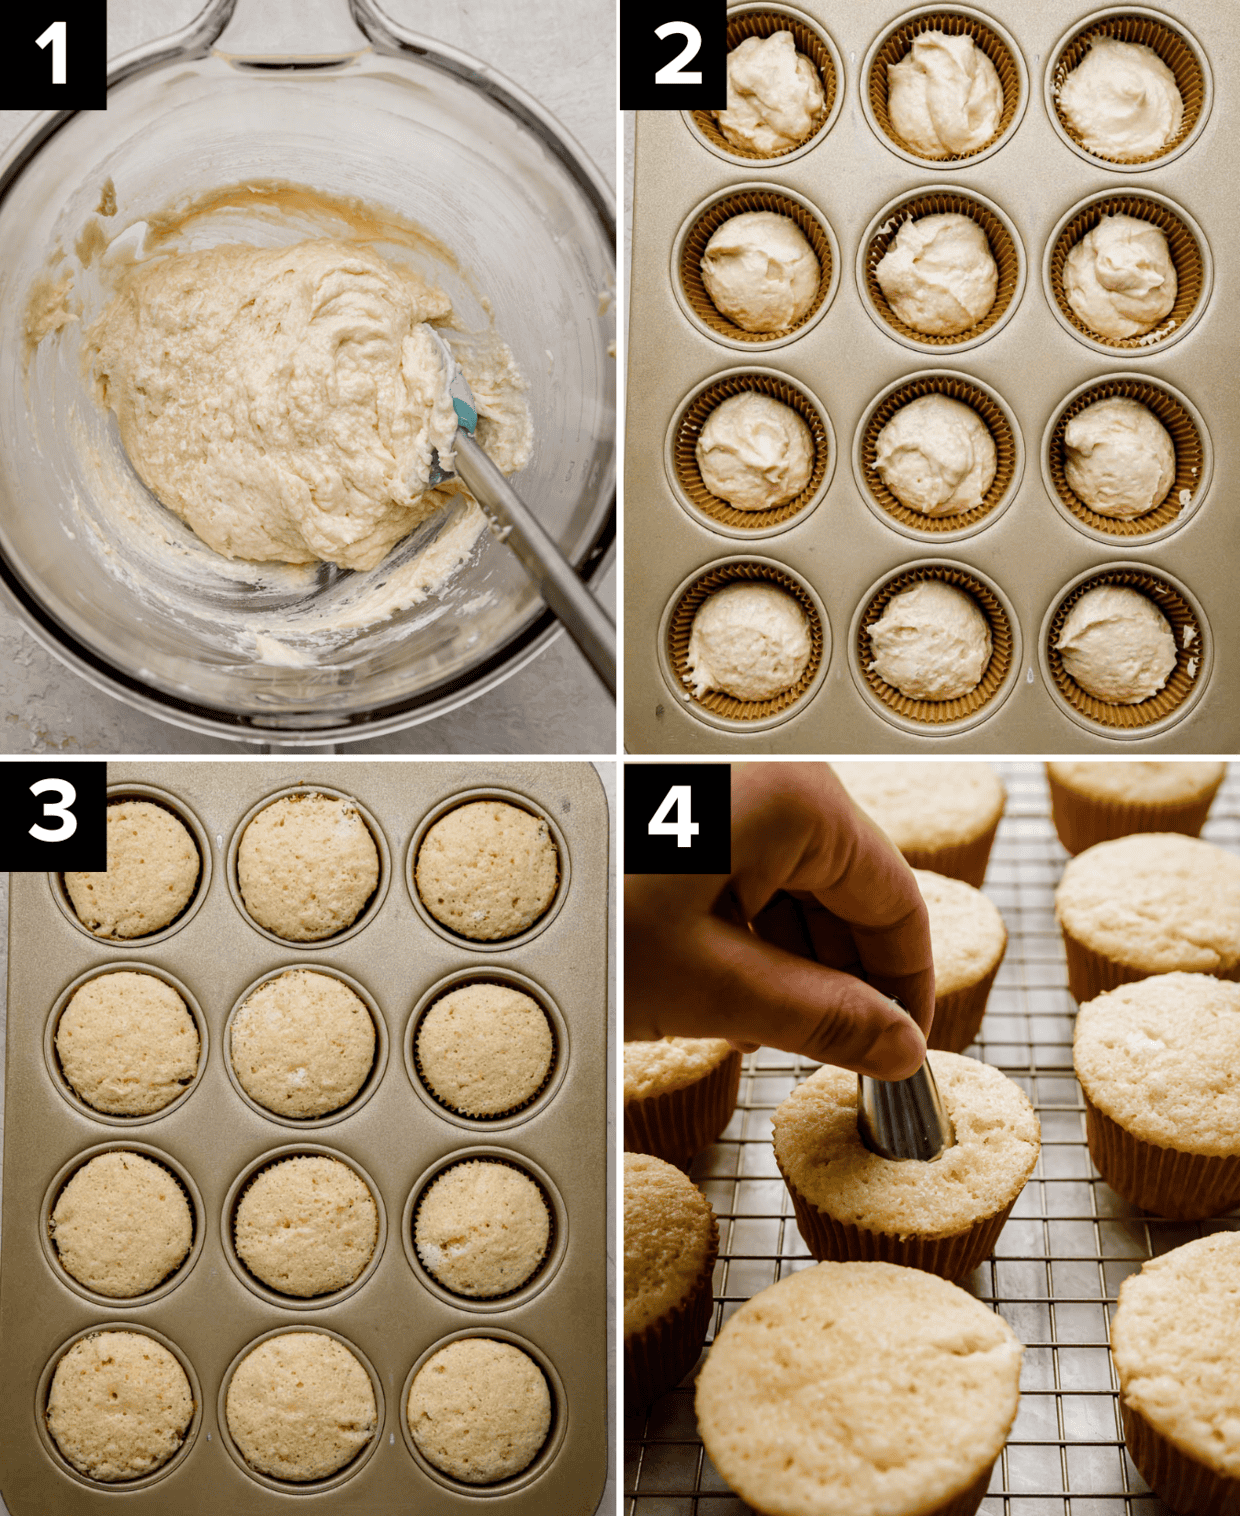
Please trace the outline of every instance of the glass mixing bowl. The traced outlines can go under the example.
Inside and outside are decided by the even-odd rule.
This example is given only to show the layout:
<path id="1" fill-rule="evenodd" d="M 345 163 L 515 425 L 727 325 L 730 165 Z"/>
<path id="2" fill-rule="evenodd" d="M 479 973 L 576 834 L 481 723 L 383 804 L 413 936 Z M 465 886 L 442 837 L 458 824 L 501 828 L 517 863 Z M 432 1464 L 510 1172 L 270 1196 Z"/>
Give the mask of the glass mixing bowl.
<path id="1" fill-rule="evenodd" d="M 131 704 L 204 732 L 289 742 L 376 735 L 439 714 L 488 689 L 533 657 L 557 629 L 514 556 L 486 532 L 440 590 L 380 620 L 366 619 L 396 570 L 455 524 L 452 512 L 428 522 L 369 574 L 231 564 L 213 557 L 145 490 L 123 456 L 114 419 L 91 399 L 80 359 L 80 324 L 42 341 L 23 366 L 30 292 L 59 248 L 69 255 L 112 180 L 118 205 L 106 235 L 180 200 L 238 181 L 277 178 L 392 209 L 430 231 L 459 261 L 427 268 L 451 295 L 463 327 L 484 327 L 488 306 L 526 381 L 535 437 L 532 459 L 514 482 L 572 562 L 589 576 L 611 560 L 615 523 L 615 401 L 614 316 L 614 207 L 609 189 L 578 147 L 537 103 L 480 62 L 398 28 L 369 0 L 302 0 L 294 8 L 216 0 L 181 34 L 120 58 L 110 74 L 108 111 L 54 113 L 37 119 L 0 166 L 0 575 L 37 639 L 85 677 Z M 281 13 L 298 50 L 271 46 L 263 33 Z M 337 629 L 299 641 L 299 622 L 327 617 Z M 283 242 L 316 233 L 304 227 L 271 234 Z M 73 264 L 88 299 L 93 269 Z M 208 221 L 197 232 L 209 242 L 221 240 Z"/>

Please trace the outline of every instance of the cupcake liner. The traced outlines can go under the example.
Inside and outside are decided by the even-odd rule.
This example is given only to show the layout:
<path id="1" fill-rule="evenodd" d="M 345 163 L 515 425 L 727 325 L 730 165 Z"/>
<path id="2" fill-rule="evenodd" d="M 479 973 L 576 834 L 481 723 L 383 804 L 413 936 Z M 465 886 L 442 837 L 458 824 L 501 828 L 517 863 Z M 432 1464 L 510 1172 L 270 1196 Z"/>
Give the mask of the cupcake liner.
<path id="1" fill-rule="evenodd" d="M 811 694 L 829 657 L 829 630 L 819 606 L 802 581 L 772 562 L 741 561 L 708 568 L 681 592 L 673 607 L 666 631 L 666 652 L 675 686 L 683 691 L 691 709 L 697 708 L 735 723 L 766 721 L 789 712 Z M 788 592 L 795 598 L 809 620 L 812 653 L 797 683 L 767 700 L 743 701 L 722 691 L 711 690 L 699 696 L 693 694 L 687 659 L 693 619 L 709 595 L 729 584 L 742 581 L 768 583 Z"/>
<path id="2" fill-rule="evenodd" d="M 767 163 L 780 164 L 818 142 L 833 125 L 842 102 L 840 61 L 827 35 L 810 19 L 794 11 L 760 5 L 728 11 L 726 31 L 726 48 L 729 53 L 750 37 L 767 38 L 782 30 L 792 34 L 797 51 L 810 59 L 818 73 L 825 95 L 825 113 L 818 125 L 803 142 L 780 152 L 766 155 L 732 143 L 723 134 L 712 112 L 703 109 L 685 112 L 692 129 L 718 153 L 739 162 L 760 166 Z"/>
<path id="3" fill-rule="evenodd" d="M 883 37 L 872 54 L 862 85 L 867 112 L 880 137 L 913 161 L 947 165 L 974 161 L 982 154 L 991 152 L 1016 125 L 1024 109 L 1026 92 L 1023 65 L 1014 42 L 992 22 L 963 6 L 929 9 L 903 20 Z M 903 141 L 894 130 L 888 112 L 888 67 L 902 61 L 918 35 L 934 29 L 950 35 L 968 34 L 995 67 L 1004 95 L 998 127 L 992 138 L 971 153 L 951 155 L 945 158 L 929 158 Z"/>
<path id="4" fill-rule="evenodd" d="M 1024 258 L 1016 230 L 998 206 L 978 193 L 947 186 L 931 186 L 900 197 L 881 210 L 862 239 L 858 262 L 858 280 L 868 312 L 906 344 L 930 352 L 968 347 L 1002 327 L 1017 305 L 1025 282 Z M 982 228 L 999 273 L 996 295 L 990 310 L 973 326 L 960 333 L 939 335 L 922 332 L 902 321 L 888 302 L 875 272 L 906 221 L 945 212 L 967 216 Z"/>
<path id="5" fill-rule="evenodd" d="M 946 534 L 961 534 L 998 514 L 1013 498 L 1022 460 L 1019 436 L 1013 416 L 996 392 L 978 380 L 947 370 L 932 371 L 900 382 L 879 396 L 862 422 L 853 454 L 858 478 L 870 500 L 885 517 L 914 536 L 929 539 Z M 885 483 L 875 464 L 878 436 L 895 415 L 908 404 L 929 394 L 940 394 L 970 406 L 986 426 L 996 446 L 996 474 L 980 505 L 966 512 L 938 517 L 928 516 L 903 504 Z"/>
<path id="6" fill-rule="evenodd" d="M 741 1054 L 734 1049 L 702 1078 L 687 1086 L 648 1097 L 626 1100 L 624 1108 L 624 1150 L 652 1154 L 685 1169 L 694 1155 L 715 1141 L 727 1125 L 735 1108 L 741 1067 Z"/>
<path id="7" fill-rule="evenodd" d="M 931 848 L 901 848 L 902 854 L 912 868 L 929 870 L 950 877 L 960 879 L 976 888 L 982 887 L 989 857 L 1003 812 L 980 836 L 964 842 Z"/>
<path id="8" fill-rule="evenodd" d="M 965 1277 L 991 1254 L 1015 1202 L 1016 1196 L 999 1212 L 980 1220 L 962 1232 L 939 1236 L 930 1235 L 905 1237 L 861 1227 L 829 1216 L 800 1194 L 780 1162 L 780 1171 L 793 1203 L 798 1229 L 812 1256 L 819 1261 L 882 1261 L 920 1269 L 953 1281 Z"/>
<path id="9" fill-rule="evenodd" d="M 861 677 L 881 707 L 910 722 L 932 726 L 944 726 L 973 716 L 996 699 L 1014 666 L 1015 634 L 1007 611 L 993 590 L 972 571 L 951 563 L 919 565 L 891 576 L 869 600 L 857 623 L 854 652 Z M 962 590 L 975 601 L 991 628 L 992 655 L 977 686 L 967 694 L 951 700 L 931 701 L 907 697 L 868 667 L 873 657 L 868 628 L 880 619 L 892 597 L 917 583 L 934 578 Z"/>
<path id="10" fill-rule="evenodd" d="M 1149 14 L 1120 12 L 1091 19 L 1078 29 L 1054 56 L 1047 78 L 1047 97 L 1051 119 L 1071 145 L 1090 161 L 1129 170 L 1151 165 L 1178 154 L 1208 113 L 1211 89 L 1203 53 L 1164 18 Z M 1185 108 L 1180 128 L 1170 141 L 1154 152 L 1131 159 L 1121 159 L 1087 148 L 1059 105 L 1059 91 L 1068 76 L 1085 59 L 1095 38 L 1105 36 L 1151 48 L 1171 68 Z"/>
<path id="11" fill-rule="evenodd" d="M 679 238 L 676 262 L 681 295 L 691 313 L 711 333 L 735 345 L 758 346 L 779 345 L 802 333 L 825 309 L 833 294 L 838 272 L 838 259 L 834 250 L 834 240 L 823 217 L 808 200 L 791 192 L 763 185 L 741 185 L 724 192 L 695 214 Z M 701 273 L 701 258 L 711 237 L 724 222 L 745 212 L 771 212 L 792 220 L 804 234 L 820 263 L 820 280 L 815 299 L 803 317 L 788 328 L 775 332 L 750 332 L 732 322 L 717 309 L 707 291 Z"/>
<path id="12" fill-rule="evenodd" d="M 1240 1203 L 1240 1157 L 1222 1157 L 1185 1152 L 1145 1141 L 1127 1130 L 1099 1109 L 1085 1091 L 1086 1136 L 1092 1161 L 1111 1188 L 1135 1206 L 1159 1216 L 1180 1220 L 1197 1220 L 1220 1215 Z"/>
<path id="13" fill-rule="evenodd" d="M 1144 832 L 1175 832 L 1194 837 L 1199 836 L 1222 777 L 1203 795 L 1188 801 L 1155 803 L 1118 800 L 1082 794 L 1063 785 L 1048 769 L 1047 776 L 1056 833 L 1066 851 L 1075 856 L 1100 842 Z"/>
<path id="14" fill-rule="evenodd" d="M 1044 470 L 1051 494 L 1073 521 L 1090 529 L 1093 534 L 1114 538 L 1147 538 L 1156 532 L 1162 534 L 1181 521 L 1204 495 L 1210 472 L 1210 455 L 1203 421 L 1176 392 L 1162 382 L 1136 376 L 1110 375 L 1092 382 L 1074 394 L 1055 417 L 1047 433 L 1044 450 Z M 1126 520 L 1113 518 L 1093 510 L 1073 492 L 1065 473 L 1064 433 L 1070 421 L 1088 407 L 1103 400 L 1117 397 L 1134 400 L 1148 408 L 1170 434 L 1175 449 L 1176 473 L 1165 499 L 1141 517 Z"/>
<path id="15" fill-rule="evenodd" d="M 1046 631 L 1044 653 L 1054 691 L 1074 712 L 1114 732 L 1131 732 L 1165 722 L 1185 705 L 1198 689 L 1197 675 L 1206 653 L 1203 620 L 1180 589 L 1164 575 L 1150 571 L 1141 564 L 1102 569 L 1075 585 L 1058 603 Z M 1066 672 L 1056 643 L 1072 606 L 1089 590 L 1105 585 L 1116 585 L 1136 590 L 1150 598 L 1170 623 L 1176 646 L 1176 664 L 1163 688 L 1137 705 L 1112 704 L 1088 693 Z"/>
<path id="16" fill-rule="evenodd" d="M 1002 960 L 1002 954 L 993 968 L 974 985 L 936 998 L 933 1021 L 926 1041 L 929 1048 L 960 1053 L 974 1041 L 981 1027 L 988 997 Z"/>
<path id="17" fill-rule="evenodd" d="M 1127 1403 L 1121 1394 L 1121 1411 L 1125 1442 L 1133 1462 L 1146 1482 L 1172 1511 L 1199 1516 L 1230 1516 L 1240 1508 L 1240 1480 L 1215 1471 L 1176 1446 Z"/>
<path id="18" fill-rule="evenodd" d="M 710 1323 L 714 1305 L 712 1281 L 718 1243 L 717 1223 L 712 1220 L 712 1240 L 703 1269 L 685 1297 L 668 1313 L 639 1333 L 624 1337 L 624 1388 L 626 1407 L 649 1404 L 675 1386 L 694 1365 L 703 1347 Z"/>
<path id="19" fill-rule="evenodd" d="M 1045 270 L 1053 310 L 1074 334 L 1099 350 L 1135 355 L 1157 351 L 1179 338 L 1199 315 L 1208 290 L 1209 279 L 1203 238 L 1186 213 L 1162 196 L 1145 192 L 1124 194 L 1116 193 L 1096 196 L 1076 209 L 1053 236 L 1047 250 Z M 1125 338 L 1107 338 L 1086 325 L 1069 304 L 1063 285 L 1064 264 L 1071 249 L 1107 215 L 1121 214 L 1152 223 L 1164 232 L 1177 278 L 1177 295 L 1171 311 L 1148 333 Z"/>
<path id="20" fill-rule="evenodd" d="M 763 369 L 720 376 L 706 384 L 687 400 L 673 422 L 668 457 L 673 480 L 687 501 L 709 524 L 717 524 L 733 532 L 758 533 L 785 525 L 811 510 L 825 493 L 834 461 L 834 440 L 827 413 L 807 391 L 782 375 Z M 695 451 L 703 426 L 713 411 L 726 400 L 746 392 L 767 396 L 793 409 L 809 428 L 815 453 L 811 477 L 802 491 L 791 500 L 764 510 L 741 510 L 709 492 L 702 479 Z"/>

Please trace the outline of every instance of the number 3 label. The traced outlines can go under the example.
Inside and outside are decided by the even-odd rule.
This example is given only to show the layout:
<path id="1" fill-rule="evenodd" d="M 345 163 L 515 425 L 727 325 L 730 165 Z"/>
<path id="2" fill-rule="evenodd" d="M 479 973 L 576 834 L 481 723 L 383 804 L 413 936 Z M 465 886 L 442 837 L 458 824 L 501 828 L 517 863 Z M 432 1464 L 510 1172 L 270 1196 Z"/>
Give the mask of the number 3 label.
<path id="1" fill-rule="evenodd" d="M 692 790 L 689 784 L 671 786 L 648 824 L 647 833 L 652 836 L 675 836 L 678 848 L 689 848 L 692 844 L 692 838 L 699 834 L 699 825 L 691 819 Z M 675 808 L 675 820 L 667 820 L 668 813 Z"/>
<path id="2" fill-rule="evenodd" d="M 701 33 L 697 27 L 686 21 L 672 21 L 655 28 L 655 34 L 661 41 L 674 34 L 685 38 L 685 46 L 677 56 L 656 72 L 654 77 L 657 84 L 701 84 L 702 76 L 700 70 L 684 71 L 682 66 L 692 61 L 701 50 Z"/>
<path id="3" fill-rule="evenodd" d="M 43 805 L 43 815 L 48 818 L 54 818 L 60 823 L 55 829 L 36 824 L 28 828 L 29 834 L 41 842 L 65 842 L 76 833 L 78 826 L 77 818 L 69 809 L 77 799 L 76 789 L 67 781 L 59 778 L 49 777 L 40 780 L 30 786 L 31 793 L 38 796 L 54 790 L 60 798 L 56 801 L 45 801 Z"/>

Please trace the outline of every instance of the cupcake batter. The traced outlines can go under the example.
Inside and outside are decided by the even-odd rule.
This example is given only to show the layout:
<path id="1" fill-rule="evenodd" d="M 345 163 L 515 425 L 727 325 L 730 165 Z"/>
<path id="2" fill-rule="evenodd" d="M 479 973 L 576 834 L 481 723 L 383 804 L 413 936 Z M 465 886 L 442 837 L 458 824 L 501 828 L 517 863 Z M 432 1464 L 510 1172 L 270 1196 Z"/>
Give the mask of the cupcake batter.
<path id="1" fill-rule="evenodd" d="M 808 313 L 817 294 L 821 275 L 819 262 L 807 239 L 793 219 L 769 211 L 744 212 L 723 222 L 708 241 L 700 263 L 705 289 L 719 311 L 743 330 L 764 333 L 782 332 L 796 325 Z"/>
<path id="2" fill-rule="evenodd" d="M 992 654 L 992 636 L 985 617 L 969 595 L 942 581 L 927 579 L 894 596 L 883 614 L 868 630 L 873 654 L 870 669 L 909 698 L 938 701 L 958 698 L 971 692 L 981 680 Z"/>
<path id="3" fill-rule="evenodd" d="M 735 146 L 763 156 L 773 156 L 787 152 L 811 136 L 827 111 L 822 83 L 811 59 L 797 51 L 791 31 L 779 31 L 768 37 L 749 36 L 727 55 L 727 109 L 714 112 L 722 135 Z"/>
<path id="4" fill-rule="evenodd" d="M 905 221 L 875 269 L 875 277 L 899 321 L 926 335 L 955 335 L 971 329 L 989 313 L 995 302 L 998 285 L 998 268 L 982 227 L 968 216 L 948 211 Z"/>
<path id="5" fill-rule="evenodd" d="M 803 674 L 813 652 L 808 618 L 792 594 L 771 584 L 737 582 L 711 594 L 694 616 L 686 661 L 697 697 L 714 688 L 745 701 L 767 700 L 793 687 Z"/>
<path id="6" fill-rule="evenodd" d="M 895 134 L 918 154 L 935 160 L 978 152 L 998 132 L 1003 106 L 1003 90 L 994 65 L 967 34 L 949 35 L 937 29 L 920 33 L 900 63 L 888 66 L 888 113 Z"/>
<path id="7" fill-rule="evenodd" d="M 1174 308 L 1179 281 L 1164 232 L 1153 223 L 1126 215 L 1107 215 L 1069 251 L 1063 266 L 1063 287 L 1069 305 L 1081 321 L 1096 334 L 1111 341 L 1147 334 Z"/>
<path id="8" fill-rule="evenodd" d="M 744 391 L 725 400 L 706 418 L 694 450 L 704 485 L 712 494 L 740 510 L 764 510 L 794 499 L 809 484 L 815 460 L 813 439 L 806 423 L 791 407 L 757 391 Z"/>
<path id="9" fill-rule="evenodd" d="M 1183 101 L 1171 70 L 1152 48 L 1100 34 L 1092 40 L 1088 53 L 1058 88 L 1057 98 L 1063 114 L 1088 151 L 1126 163 L 1155 155 L 1178 135 L 1183 121 Z"/>
<path id="10" fill-rule="evenodd" d="M 1167 619 L 1155 604 L 1139 592 L 1123 586 L 1101 585 L 1084 593 L 1067 615 L 1056 643 L 1066 673 L 1088 693 L 1110 704 L 1139 704 L 1163 688 L 1176 665 L 1176 640 Z"/>
<path id="11" fill-rule="evenodd" d="M 1176 462 L 1174 446 L 1168 432 L 1148 408 L 1135 400 L 1117 396 L 1098 401 L 1073 417 L 1064 430 L 1064 474 L 1073 492 L 1091 509 L 1110 518 L 1132 519 L 1148 513 L 1166 497 L 1175 477 Z"/>
<path id="12" fill-rule="evenodd" d="M 970 406 L 938 392 L 921 396 L 899 410 L 880 431 L 875 441 L 875 468 L 889 489 L 905 506 L 928 516 L 948 516 L 970 511 L 981 504 L 995 477 L 997 453 L 994 441 L 984 422 Z"/>

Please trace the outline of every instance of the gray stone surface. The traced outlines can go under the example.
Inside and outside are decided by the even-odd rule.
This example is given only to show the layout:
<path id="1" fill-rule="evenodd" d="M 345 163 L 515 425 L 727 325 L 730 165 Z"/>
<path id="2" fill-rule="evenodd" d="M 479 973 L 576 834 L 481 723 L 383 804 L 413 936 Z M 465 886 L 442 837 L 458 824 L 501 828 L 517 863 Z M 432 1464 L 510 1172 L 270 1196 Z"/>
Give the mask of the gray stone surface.
<path id="1" fill-rule="evenodd" d="M 614 58 L 615 9 L 609 0 L 539 0 L 537 9 L 500 0 L 383 0 L 386 10 L 398 22 L 487 61 L 542 101 L 577 139 L 614 188 L 617 157 Z M 503 684 L 456 711 L 400 733 L 347 745 L 351 753 L 615 753 L 616 708 L 572 642 L 561 633 L 542 655 Z M 0 605 L 0 752 L 24 753 L 54 750 L 88 753 L 242 753 L 256 750 L 247 743 L 202 737 L 135 710 L 86 683 L 31 638 L 18 618 Z M 201 0 L 106 0 L 111 56 L 185 26 L 202 8 Z M 0 109 L 0 151 L 27 125 L 33 113 Z M 600 585 L 601 598 L 614 616 L 617 584 L 612 570 Z"/>

